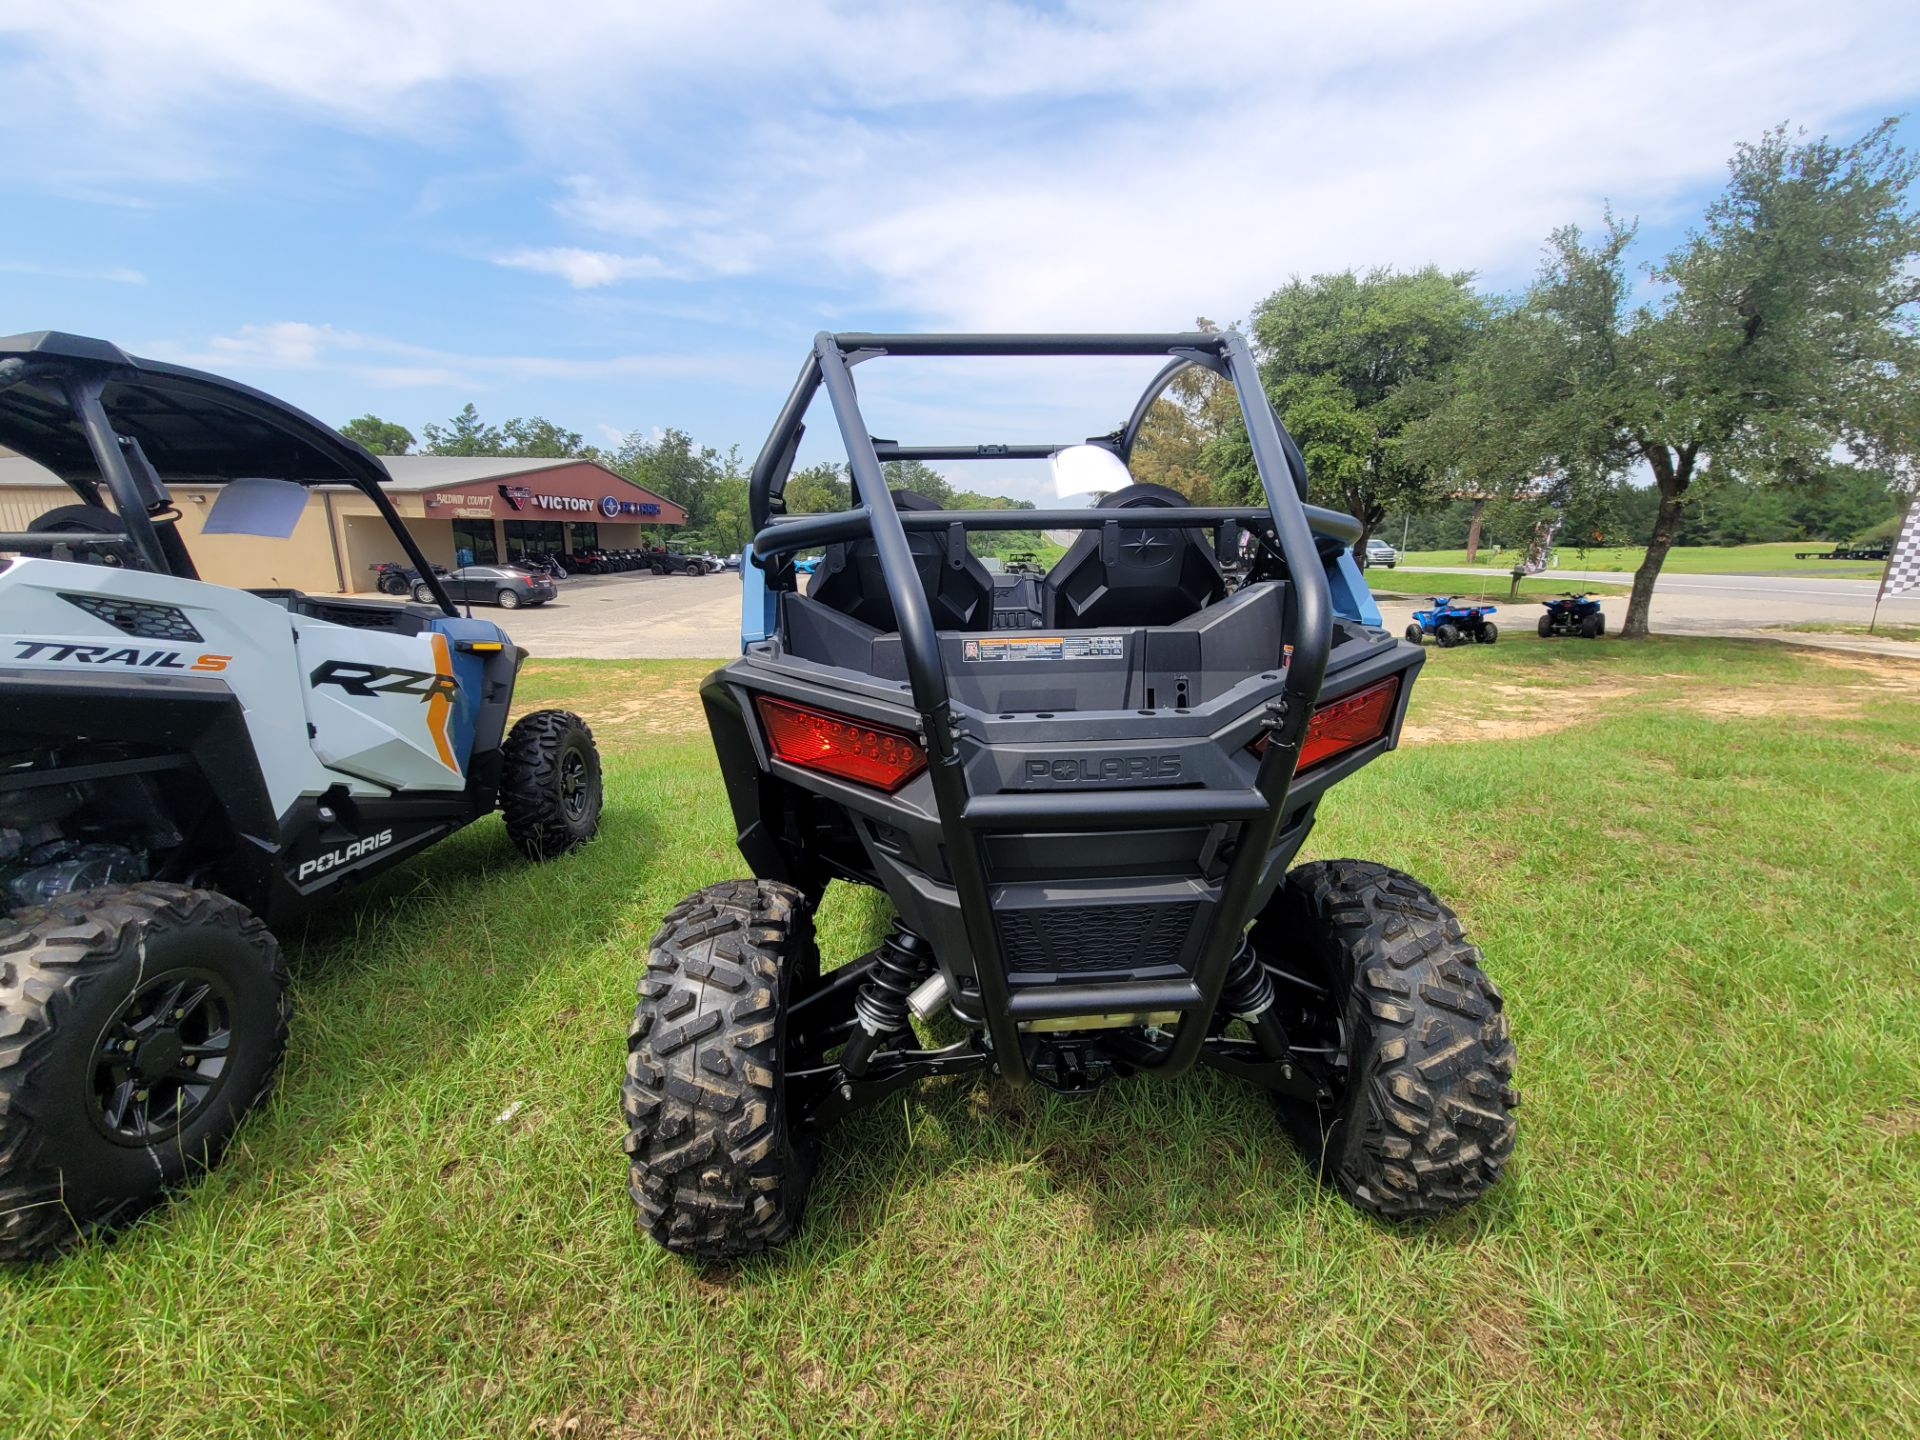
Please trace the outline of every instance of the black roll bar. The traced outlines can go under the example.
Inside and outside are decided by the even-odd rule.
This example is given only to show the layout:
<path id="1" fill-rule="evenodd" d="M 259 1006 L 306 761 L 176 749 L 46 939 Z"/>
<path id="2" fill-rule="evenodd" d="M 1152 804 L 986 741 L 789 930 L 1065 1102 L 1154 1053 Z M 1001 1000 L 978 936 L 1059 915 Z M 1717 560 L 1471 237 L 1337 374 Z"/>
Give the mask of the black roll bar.
<path id="1" fill-rule="evenodd" d="M 1122 518 L 1127 527 L 1179 528 L 1244 519 L 1270 529 L 1289 573 L 1292 657 L 1269 713 L 1269 742 L 1259 763 L 1254 792 L 1126 791 L 1124 807 L 1132 820 L 1236 823 L 1240 830 L 1190 986 L 1150 997 L 1142 986 L 1110 985 L 1101 1011 L 1153 1011 L 1171 1003 L 1185 1014 L 1170 1048 L 1142 1068 L 1176 1074 L 1197 1060 L 1286 807 L 1301 744 L 1331 649 L 1332 597 L 1313 537 L 1315 520 L 1327 533 L 1358 538 L 1357 522 L 1306 507 L 1304 465 L 1267 399 L 1251 352 L 1238 332 L 1146 335 L 901 335 L 821 332 L 752 472 L 749 496 L 756 558 L 869 534 L 894 612 L 911 695 L 925 734 L 936 813 L 996 1061 L 1014 1079 L 1026 1075 L 1019 1030 L 998 938 L 981 845 L 982 832 L 1012 825 L 1069 830 L 1112 824 L 1114 806 L 1103 796 L 1063 806 L 1056 797 L 969 796 L 938 639 L 907 537 L 908 531 L 968 524 L 997 529 L 1101 526 Z M 1050 356 L 1164 354 L 1177 362 L 1215 365 L 1235 386 L 1266 505 L 1199 510 L 922 512 L 903 517 L 886 486 L 879 450 L 861 413 L 849 365 L 878 356 Z M 807 406 L 818 388 L 825 387 L 848 455 L 856 508 L 839 514 L 782 518 L 776 478 L 783 483 Z M 1172 363 L 1155 378 L 1161 389 L 1178 367 Z M 888 444 L 894 459 L 913 454 Z"/>
<path id="2" fill-rule="evenodd" d="M 976 511 L 900 511 L 900 521 L 907 532 L 944 531 L 957 524 L 966 530 L 1017 530 L 1096 529 L 1111 525 L 1132 529 L 1178 529 L 1203 528 L 1231 521 L 1246 526 L 1270 521 L 1271 513 L 1265 506 L 1111 509 L 1036 509 Z M 770 556 L 863 537 L 869 533 L 870 508 L 863 505 L 847 511 L 775 517 L 753 542 L 755 554 Z M 1311 530 L 1352 544 L 1360 538 L 1360 522 L 1343 513 L 1309 505 L 1306 509 Z"/>
<path id="3" fill-rule="evenodd" d="M 147 569 L 157 574 L 169 574 L 170 568 L 152 520 L 142 499 L 125 453 L 101 402 L 104 381 L 92 378 L 71 380 L 67 386 L 68 398 L 82 427 L 90 452 L 115 501 L 117 512 L 127 532 L 126 538 Z"/>

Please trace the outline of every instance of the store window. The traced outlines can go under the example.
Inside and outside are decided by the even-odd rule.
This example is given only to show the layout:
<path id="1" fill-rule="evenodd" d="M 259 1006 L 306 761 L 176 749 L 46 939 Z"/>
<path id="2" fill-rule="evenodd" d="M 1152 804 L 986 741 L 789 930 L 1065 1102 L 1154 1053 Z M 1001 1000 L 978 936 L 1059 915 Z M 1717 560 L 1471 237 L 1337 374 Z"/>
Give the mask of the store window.
<path id="1" fill-rule="evenodd" d="M 574 553 L 599 549 L 598 528 L 597 523 L 573 523 L 570 527 Z"/>
<path id="2" fill-rule="evenodd" d="M 523 553 L 538 556 L 558 555 L 565 552 L 564 523 L 557 521 L 529 521 L 509 520 L 504 523 L 506 545 L 509 560 Z"/>
<path id="3" fill-rule="evenodd" d="M 498 564 L 499 557 L 496 544 L 493 520 L 457 519 L 451 523 L 457 564 Z"/>

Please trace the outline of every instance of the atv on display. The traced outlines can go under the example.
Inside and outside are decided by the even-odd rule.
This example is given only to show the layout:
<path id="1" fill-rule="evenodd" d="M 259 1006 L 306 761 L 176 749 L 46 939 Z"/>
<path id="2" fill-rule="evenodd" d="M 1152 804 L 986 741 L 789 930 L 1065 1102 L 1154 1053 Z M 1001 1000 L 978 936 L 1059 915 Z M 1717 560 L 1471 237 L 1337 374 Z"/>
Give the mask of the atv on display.
<path id="1" fill-rule="evenodd" d="M 1036 555 L 1032 552 L 1019 551 L 1011 553 L 1006 557 L 1003 573 L 1010 575 L 1020 575 L 1038 577 L 1044 577 L 1045 567 L 1041 565 Z"/>
<path id="2" fill-rule="evenodd" d="M 1205 1064 L 1266 1090 L 1314 1168 L 1369 1214 L 1395 1219 L 1441 1216 L 1492 1185 L 1514 1144 L 1513 1050 L 1500 997 L 1449 908 L 1414 878 L 1365 860 L 1323 860 L 1290 869 L 1328 788 L 1394 747 L 1422 652 L 1387 633 L 1350 553 L 1358 522 L 1305 504 L 1305 465 L 1265 398 L 1249 347 L 1232 332 L 1125 336 L 820 335 L 750 477 L 753 547 L 743 571 L 743 655 L 706 679 L 701 692 L 751 878 L 708 886 L 668 911 L 641 977 L 622 1095 L 640 1227 L 671 1250 L 701 1258 L 735 1257 L 786 1241 L 800 1224 L 821 1131 L 923 1077 L 990 1073 L 1077 1093 L 1124 1075 L 1177 1076 Z M 1165 362 L 1122 428 L 1081 445 L 906 445 L 868 438 L 850 367 L 900 356 L 1154 356 Z M 1123 473 L 1151 403 L 1190 364 L 1218 373 L 1237 388 L 1266 504 L 1203 508 Z M 1036 460 L 1113 474 L 1096 509 L 947 512 L 922 495 L 885 488 L 886 460 Z M 782 500 L 806 411 L 822 387 L 849 448 L 856 500 L 845 513 L 788 515 Z M 889 935 L 866 956 L 822 959 L 812 915 L 833 879 L 882 888 L 897 912 Z M 967 533 L 1018 528 L 1082 532 L 1041 580 L 989 574 L 966 544 Z M 1251 534 L 1255 553 L 1246 583 L 1229 595 L 1221 569 Z M 803 594 L 793 556 L 822 545 L 826 555 Z"/>
<path id="3" fill-rule="evenodd" d="M 1583 592 L 1562 592 L 1561 597 L 1544 600 L 1545 612 L 1539 619 L 1537 628 L 1540 638 L 1579 635 L 1589 639 L 1598 638 L 1605 633 L 1605 618 L 1600 602 Z"/>
<path id="4" fill-rule="evenodd" d="M 1498 626 L 1488 618 L 1497 612 L 1497 605 L 1470 605 L 1457 602 L 1450 596 L 1430 597 L 1430 608 L 1413 612 L 1412 619 L 1405 631 L 1405 639 L 1419 645 L 1426 634 L 1433 636 L 1437 645 L 1446 648 L 1470 642 L 1491 644 L 1497 642 Z"/>
<path id="5" fill-rule="evenodd" d="M 671 574 L 703 575 L 710 572 L 703 558 L 667 550 L 653 550 L 646 553 L 645 565 L 657 576 Z"/>
<path id="6" fill-rule="evenodd" d="M 588 729 L 574 714 L 543 710 L 505 724 L 523 652 L 492 622 L 460 618 L 385 493 L 382 463 L 313 418 L 253 389 L 193 370 L 129 357 L 107 342 L 43 332 L 0 340 L 0 441 L 64 480 L 76 499 L 1 537 L 0 658 L 0 1259 L 33 1259 L 134 1216 L 171 1185 L 213 1164 L 281 1062 L 289 1014 L 286 967 L 268 927 L 501 808 L 513 842 L 534 859 L 569 852 L 595 834 L 601 805 L 599 761 Z M 312 484 L 349 488 L 383 520 L 435 602 L 429 606 L 230 587 L 199 580 L 193 553 L 204 543 L 230 565 L 290 535 Z M 199 531 L 184 534 L 168 485 L 220 487 Z"/>

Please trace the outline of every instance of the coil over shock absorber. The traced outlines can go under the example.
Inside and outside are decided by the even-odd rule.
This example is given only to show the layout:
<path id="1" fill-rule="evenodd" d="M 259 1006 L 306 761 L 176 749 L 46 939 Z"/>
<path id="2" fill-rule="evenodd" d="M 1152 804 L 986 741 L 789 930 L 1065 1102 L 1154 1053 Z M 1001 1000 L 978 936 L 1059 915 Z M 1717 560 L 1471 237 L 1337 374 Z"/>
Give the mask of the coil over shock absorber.
<path id="1" fill-rule="evenodd" d="M 884 1038 L 911 1030 L 908 997 L 933 965 L 933 949 L 927 941 L 897 921 L 893 930 L 874 952 L 869 977 L 856 994 L 853 1004 L 857 1024 L 841 1052 L 840 1067 L 847 1076 L 858 1079 L 865 1073 Z"/>
<path id="2" fill-rule="evenodd" d="M 1275 994 L 1273 983 L 1254 951 L 1249 939 L 1244 938 L 1232 959 L 1222 988 L 1220 1006 L 1229 1015 L 1244 1022 L 1268 1059 L 1289 1062 L 1291 1053 L 1287 1033 L 1274 1010 Z"/>

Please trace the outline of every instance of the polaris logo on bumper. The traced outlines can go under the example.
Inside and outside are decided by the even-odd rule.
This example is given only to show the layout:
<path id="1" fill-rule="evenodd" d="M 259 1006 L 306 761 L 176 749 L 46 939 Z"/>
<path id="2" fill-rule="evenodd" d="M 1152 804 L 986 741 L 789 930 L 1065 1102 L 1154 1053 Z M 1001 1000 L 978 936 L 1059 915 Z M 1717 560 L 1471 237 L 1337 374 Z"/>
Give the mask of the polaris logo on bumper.
<path id="1" fill-rule="evenodd" d="M 1050 782 L 1058 784 L 1090 783 L 1095 784 L 1146 781 L 1172 781 L 1181 775 L 1181 757 L 1176 754 L 1093 756 L 1051 760 L 1031 759 L 1024 763 L 1027 782 Z"/>
<path id="2" fill-rule="evenodd" d="M 394 838 L 392 829 L 387 829 L 302 862 L 296 873 L 296 882 L 304 881 L 314 876 L 327 874 L 335 869 L 383 849 L 391 844 Z"/>

